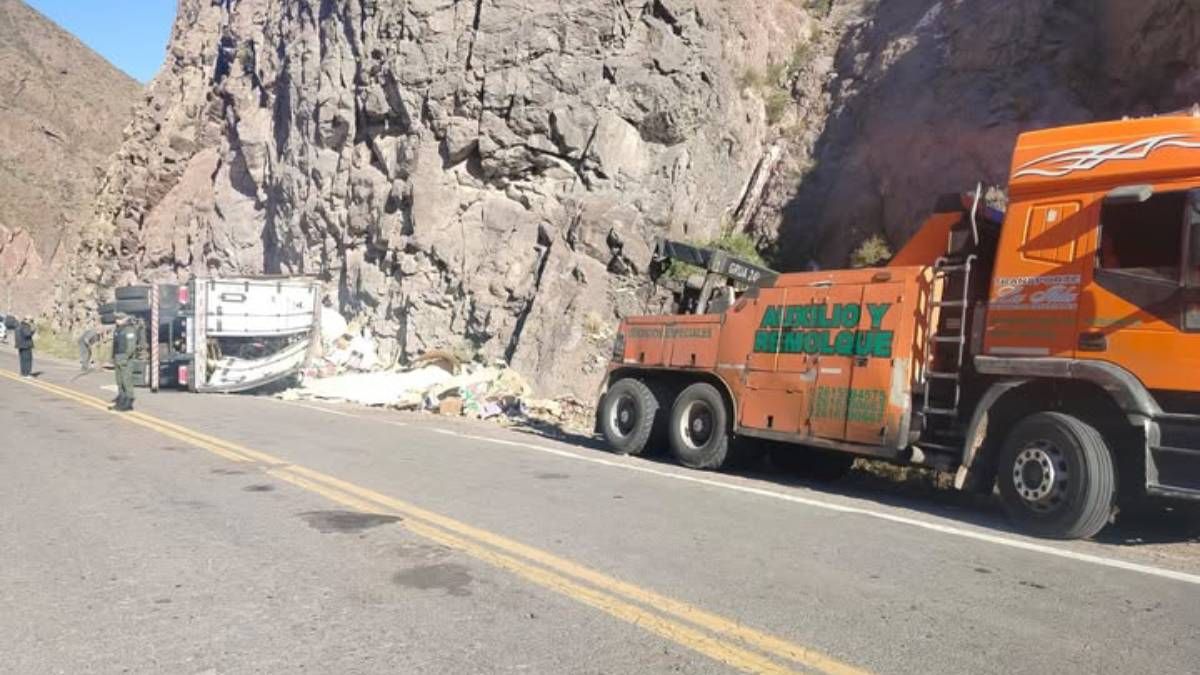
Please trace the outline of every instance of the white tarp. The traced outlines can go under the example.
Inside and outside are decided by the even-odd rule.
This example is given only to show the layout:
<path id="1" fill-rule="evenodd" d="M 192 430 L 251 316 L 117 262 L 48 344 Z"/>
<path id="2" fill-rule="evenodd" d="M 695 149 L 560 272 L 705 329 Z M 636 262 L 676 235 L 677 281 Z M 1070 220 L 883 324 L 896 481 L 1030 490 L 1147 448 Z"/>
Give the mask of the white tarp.
<path id="1" fill-rule="evenodd" d="M 517 374 L 508 368 L 488 367 L 470 368 L 465 372 L 455 376 L 439 365 L 431 365 L 404 372 L 376 372 L 348 373 L 322 378 L 309 378 L 299 387 L 285 392 L 282 396 L 290 400 L 309 399 L 334 400 L 372 406 L 384 406 L 404 408 L 422 407 L 434 410 L 444 398 L 451 397 L 461 400 L 464 412 L 470 415 L 485 417 L 499 414 L 530 394 L 529 385 Z"/>
<path id="2" fill-rule="evenodd" d="M 379 365 L 379 361 L 375 343 L 364 328 L 364 334 L 353 337 L 349 344 L 350 358 L 347 365 L 355 370 L 368 371 L 375 370 Z"/>
<path id="3" fill-rule="evenodd" d="M 371 406 L 385 406 L 404 407 L 421 405 L 426 392 L 450 380 L 454 376 L 438 366 L 429 366 L 417 370 L 399 373 L 393 372 L 349 373 L 326 378 L 306 380 L 303 385 L 284 394 L 284 398 L 333 400 L 350 402 Z"/>
<path id="4" fill-rule="evenodd" d="M 346 335 L 349 330 L 346 319 L 337 311 L 328 307 L 322 307 L 320 316 L 322 340 L 324 346 L 329 347 L 340 338 Z"/>

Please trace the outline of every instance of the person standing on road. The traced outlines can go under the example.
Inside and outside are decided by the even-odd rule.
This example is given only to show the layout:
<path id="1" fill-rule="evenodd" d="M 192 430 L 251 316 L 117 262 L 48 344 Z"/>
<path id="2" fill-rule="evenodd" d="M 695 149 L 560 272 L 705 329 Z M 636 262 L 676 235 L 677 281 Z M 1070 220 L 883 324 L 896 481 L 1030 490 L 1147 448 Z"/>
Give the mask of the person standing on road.
<path id="1" fill-rule="evenodd" d="M 36 332 L 30 318 L 27 317 L 21 321 L 16 330 L 15 345 L 19 353 L 20 373 L 22 377 L 32 377 L 33 362 L 34 336 Z"/>
<path id="2" fill-rule="evenodd" d="M 141 322 L 126 315 L 118 315 L 118 321 L 113 340 L 113 361 L 118 394 L 112 409 L 119 411 L 132 411 L 135 397 L 134 390 L 134 361 L 141 357 L 146 347 Z"/>
<path id="3" fill-rule="evenodd" d="M 80 337 L 78 342 L 81 372 L 84 373 L 90 372 L 93 366 L 93 349 L 100 337 L 99 332 L 92 328 L 88 328 Z"/>

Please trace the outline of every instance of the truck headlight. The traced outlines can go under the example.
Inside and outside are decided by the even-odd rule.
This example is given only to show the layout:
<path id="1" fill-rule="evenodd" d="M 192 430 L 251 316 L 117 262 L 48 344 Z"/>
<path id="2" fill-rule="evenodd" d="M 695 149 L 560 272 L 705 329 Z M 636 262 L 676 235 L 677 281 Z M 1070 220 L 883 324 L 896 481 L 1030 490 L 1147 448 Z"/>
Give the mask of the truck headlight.
<path id="1" fill-rule="evenodd" d="M 624 333 L 618 333 L 614 341 L 612 355 L 614 361 L 620 361 L 624 359 L 625 347 L 626 342 Z"/>

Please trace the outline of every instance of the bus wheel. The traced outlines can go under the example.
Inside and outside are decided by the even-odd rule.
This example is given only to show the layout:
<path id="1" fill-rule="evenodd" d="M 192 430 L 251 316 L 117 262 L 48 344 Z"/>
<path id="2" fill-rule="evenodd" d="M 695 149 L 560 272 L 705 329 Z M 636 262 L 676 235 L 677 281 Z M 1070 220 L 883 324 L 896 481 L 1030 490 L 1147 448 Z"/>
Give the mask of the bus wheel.
<path id="1" fill-rule="evenodd" d="M 1061 539 L 1090 538 L 1106 526 L 1113 515 L 1117 489 L 1117 477 L 1111 452 L 1100 433 L 1092 426 L 1077 418 L 1061 413 L 1045 412 L 1032 415 L 1019 422 L 1006 439 L 1000 455 L 997 478 L 1003 504 L 1011 519 L 1023 529 L 1038 536 Z"/>
<path id="2" fill-rule="evenodd" d="M 792 444 L 779 444 L 771 449 L 771 460 L 776 467 L 787 473 L 806 479 L 824 483 L 834 482 L 846 476 L 852 468 L 855 457 L 846 453 Z"/>
<path id="3" fill-rule="evenodd" d="M 659 402 L 650 388 L 643 381 L 633 378 L 625 378 L 615 382 L 605 395 L 600 411 L 600 428 L 613 453 L 625 455 L 638 455 L 645 451 L 653 435 L 656 418 L 659 414 Z"/>
<path id="4" fill-rule="evenodd" d="M 675 401 L 670 417 L 669 430 L 671 447 L 678 462 L 684 466 L 696 469 L 719 469 L 725 464 L 729 454 L 729 443 L 728 412 L 724 399 L 718 390 L 708 383 L 696 383 L 683 390 Z"/>

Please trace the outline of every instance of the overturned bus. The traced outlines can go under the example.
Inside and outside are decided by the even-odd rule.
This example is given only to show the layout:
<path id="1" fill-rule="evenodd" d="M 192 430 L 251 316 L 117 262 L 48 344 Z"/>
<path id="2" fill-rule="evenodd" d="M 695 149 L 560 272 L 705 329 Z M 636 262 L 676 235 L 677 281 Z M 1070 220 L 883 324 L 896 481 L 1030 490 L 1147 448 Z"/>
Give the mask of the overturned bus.
<path id="1" fill-rule="evenodd" d="M 184 284 L 139 285 L 116 288 L 114 301 L 100 307 L 100 322 L 112 325 L 120 312 L 139 318 L 146 329 L 147 354 L 133 360 L 135 382 L 151 389 L 172 388 L 203 392 L 234 392 L 255 389 L 295 375 L 307 365 L 319 343 L 321 283 L 304 277 L 195 278 Z"/>

